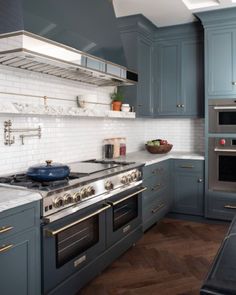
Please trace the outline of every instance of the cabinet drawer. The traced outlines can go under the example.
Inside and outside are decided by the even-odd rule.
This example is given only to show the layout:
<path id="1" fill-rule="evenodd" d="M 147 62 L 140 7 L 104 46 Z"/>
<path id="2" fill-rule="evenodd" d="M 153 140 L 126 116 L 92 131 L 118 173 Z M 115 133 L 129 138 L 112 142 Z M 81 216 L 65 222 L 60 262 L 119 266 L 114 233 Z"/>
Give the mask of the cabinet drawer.
<path id="1" fill-rule="evenodd" d="M 231 196 L 229 195 L 227 196 L 219 194 L 210 193 L 208 196 L 207 201 L 207 211 L 206 213 L 207 217 L 212 218 L 226 220 L 232 220 L 236 213 L 236 196 Z"/>
<path id="2" fill-rule="evenodd" d="M 169 179 L 167 175 L 162 175 L 162 176 L 158 178 L 154 177 L 152 177 L 143 181 L 143 185 L 148 188 L 147 189 L 143 194 L 143 197 L 145 197 L 149 195 L 155 193 L 153 194 L 157 193 L 169 185 Z"/>
<path id="3" fill-rule="evenodd" d="M 169 160 L 167 160 L 159 163 L 143 167 L 143 179 L 147 179 L 153 176 L 157 176 L 156 177 L 166 174 L 168 174 L 169 166 Z"/>
<path id="4" fill-rule="evenodd" d="M 143 195 L 143 208 L 147 208 L 152 203 L 160 199 L 169 198 L 170 194 L 168 187 L 162 187 L 157 191 L 153 191 L 149 193 L 147 193 L 148 189 Z"/>
<path id="5" fill-rule="evenodd" d="M 151 203 L 148 207 L 143 209 L 143 231 L 147 230 L 148 228 L 157 222 L 162 218 L 169 212 L 170 208 L 170 203 L 168 197 L 167 199 L 163 198 L 161 198 Z"/>
<path id="6" fill-rule="evenodd" d="M 204 161 L 198 160 L 184 160 L 180 159 L 182 160 L 174 160 L 174 170 L 177 172 L 183 171 L 188 172 L 186 171 L 193 172 L 203 172 L 204 165 Z"/>
<path id="7" fill-rule="evenodd" d="M 22 211 L 16 212 L 13 213 L 15 214 L 10 214 L 6 216 L 1 218 L 1 215 L 0 218 L 0 239 L 3 238 L 7 237 L 11 235 L 30 228 L 34 226 L 35 226 L 35 220 L 37 215 L 36 213 L 36 209 L 35 207 L 31 207 Z"/>

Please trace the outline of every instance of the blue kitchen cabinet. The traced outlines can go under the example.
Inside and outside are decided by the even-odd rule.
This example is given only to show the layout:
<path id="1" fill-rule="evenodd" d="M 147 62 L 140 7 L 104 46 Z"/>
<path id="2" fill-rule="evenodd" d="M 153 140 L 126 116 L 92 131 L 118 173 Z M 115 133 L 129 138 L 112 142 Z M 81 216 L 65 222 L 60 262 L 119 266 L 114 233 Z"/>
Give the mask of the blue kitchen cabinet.
<path id="1" fill-rule="evenodd" d="M 209 218 L 224 220 L 232 220 L 236 213 L 236 200 L 235 193 L 229 193 L 217 191 L 207 191 L 206 194 L 206 206 L 205 215 L 208 219 Z"/>
<path id="2" fill-rule="evenodd" d="M 41 295 L 40 256 L 40 224 L 39 205 L 38 201 L 33 203 L 2 212 L 0 215 L 0 289 L 0 295 L 14 295 L 18 294 L 23 295 Z"/>
<path id="3" fill-rule="evenodd" d="M 200 160 L 174 160 L 173 174 L 174 188 L 174 204 L 171 212 L 182 214 L 197 215 L 203 216 L 204 202 L 204 161 Z"/>
<path id="4" fill-rule="evenodd" d="M 142 208 L 143 206 L 142 215 L 143 231 L 147 230 L 151 226 L 156 223 L 162 218 L 169 212 L 172 205 L 172 195 L 170 183 L 170 165 L 171 161 L 167 160 L 159 163 L 143 167 L 143 185 L 148 189 L 143 193 L 142 200 L 143 201 Z"/>
<path id="5" fill-rule="evenodd" d="M 125 96 L 125 102 L 135 107 L 137 117 L 152 117 L 153 113 L 153 89 L 152 85 L 153 81 L 153 66 L 153 33 L 156 27 L 142 15 L 134 15 L 136 16 L 123 17 L 118 19 L 118 23 L 125 53 L 128 68 L 138 73 L 138 81 L 137 85 L 122 87 L 120 88 Z"/>
<path id="6" fill-rule="evenodd" d="M 180 45 L 178 41 L 164 41 L 160 44 L 156 44 L 155 53 L 157 61 L 156 68 L 156 86 L 155 99 L 154 103 L 155 107 L 154 111 L 157 116 L 168 116 L 177 115 L 180 111 L 180 75 L 181 73 L 179 64 L 180 60 L 179 55 Z"/>
<path id="7" fill-rule="evenodd" d="M 236 59 L 235 55 L 236 47 L 236 8 L 231 8 L 217 11 L 200 12 L 196 14 L 203 24 L 205 32 L 205 70 L 206 98 L 235 98 L 236 92 Z"/>
<path id="8" fill-rule="evenodd" d="M 154 90 L 154 115 L 157 117 L 175 116 L 188 117 L 201 117 L 203 114 L 204 96 L 203 79 L 204 75 L 203 66 L 203 52 L 202 29 L 199 24 L 183 25 L 159 29 L 156 33 L 156 37 L 154 45 L 154 60 L 155 68 L 154 73 L 155 77 Z"/>

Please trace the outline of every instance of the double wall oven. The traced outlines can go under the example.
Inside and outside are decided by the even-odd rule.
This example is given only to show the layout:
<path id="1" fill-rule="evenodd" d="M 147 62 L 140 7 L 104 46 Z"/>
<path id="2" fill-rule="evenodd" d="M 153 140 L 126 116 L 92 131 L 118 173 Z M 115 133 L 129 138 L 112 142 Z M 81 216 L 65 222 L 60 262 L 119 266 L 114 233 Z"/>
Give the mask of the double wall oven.
<path id="1" fill-rule="evenodd" d="M 219 99 L 215 100 L 209 100 L 208 106 L 209 118 L 209 134 L 210 132 L 208 151 L 208 167 L 209 185 L 209 189 L 215 191 L 221 191 L 235 193 L 236 191 L 236 100 L 230 99 Z"/>

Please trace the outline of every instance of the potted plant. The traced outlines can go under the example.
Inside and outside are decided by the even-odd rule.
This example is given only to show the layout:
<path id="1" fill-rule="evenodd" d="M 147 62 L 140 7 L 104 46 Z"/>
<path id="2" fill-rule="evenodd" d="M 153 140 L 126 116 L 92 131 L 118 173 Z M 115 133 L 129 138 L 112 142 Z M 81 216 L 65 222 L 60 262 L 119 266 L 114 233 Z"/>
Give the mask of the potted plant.
<path id="1" fill-rule="evenodd" d="M 115 111 L 121 111 L 122 101 L 123 103 L 124 97 L 124 96 L 122 92 L 118 90 L 110 94 L 110 95 L 112 102 L 112 110 Z"/>

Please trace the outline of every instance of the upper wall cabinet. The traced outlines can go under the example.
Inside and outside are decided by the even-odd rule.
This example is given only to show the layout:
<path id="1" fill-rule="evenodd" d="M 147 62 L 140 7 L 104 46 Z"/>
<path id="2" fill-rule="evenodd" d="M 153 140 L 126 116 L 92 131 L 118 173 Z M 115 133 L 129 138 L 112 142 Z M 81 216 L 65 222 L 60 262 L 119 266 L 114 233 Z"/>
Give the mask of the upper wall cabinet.
<path id="1" fill-rule="evenodd" d="M 138 117 L 153 117 L 153 95 L 152 91 L 153 89 L 152 85 L 153 81 L 152 67 L 153 51 L 153 37 L 155 28 L 153 24 L 149 22 L 146 18 L 141 15 L 133 15 L 135 16 L 123 17 L 118 19 L 118 23 L 120 30 L 123 44 L 127 61 L 127 66 L 138 73 L 138 83 L 136 86 L 122 87 L 122 91 L 125 95 L 126 100 L 129 104 L 134 106 Z"/>
<path id="2" fill-rule="evenodd" d="M 205 66 L 206 98 L 235 98 L 236 94 L 236 58 L 235 54 L 236 50 L 236 8 L 231 8 L 229 9 L 220 10 L 198 13 L 197 15 L 201 20 L 204 26 L 205 32 Z"/>
<path id="3" fill-rule="evenodd" d="M 155 116 L 178 116 L 195 117 L 202 116 L 203 112 L 204 91 L 203 84 L 204 79 L 203 60 L 203 49 L 202 30 L 199 24 L 190 24 L 188 25 L 184 25 L 171 27 L 160 29 L 156 32 L 154 59 L 155 70 L 154 71 L 155 78 L 154 89 L 154 112 Z"/>

